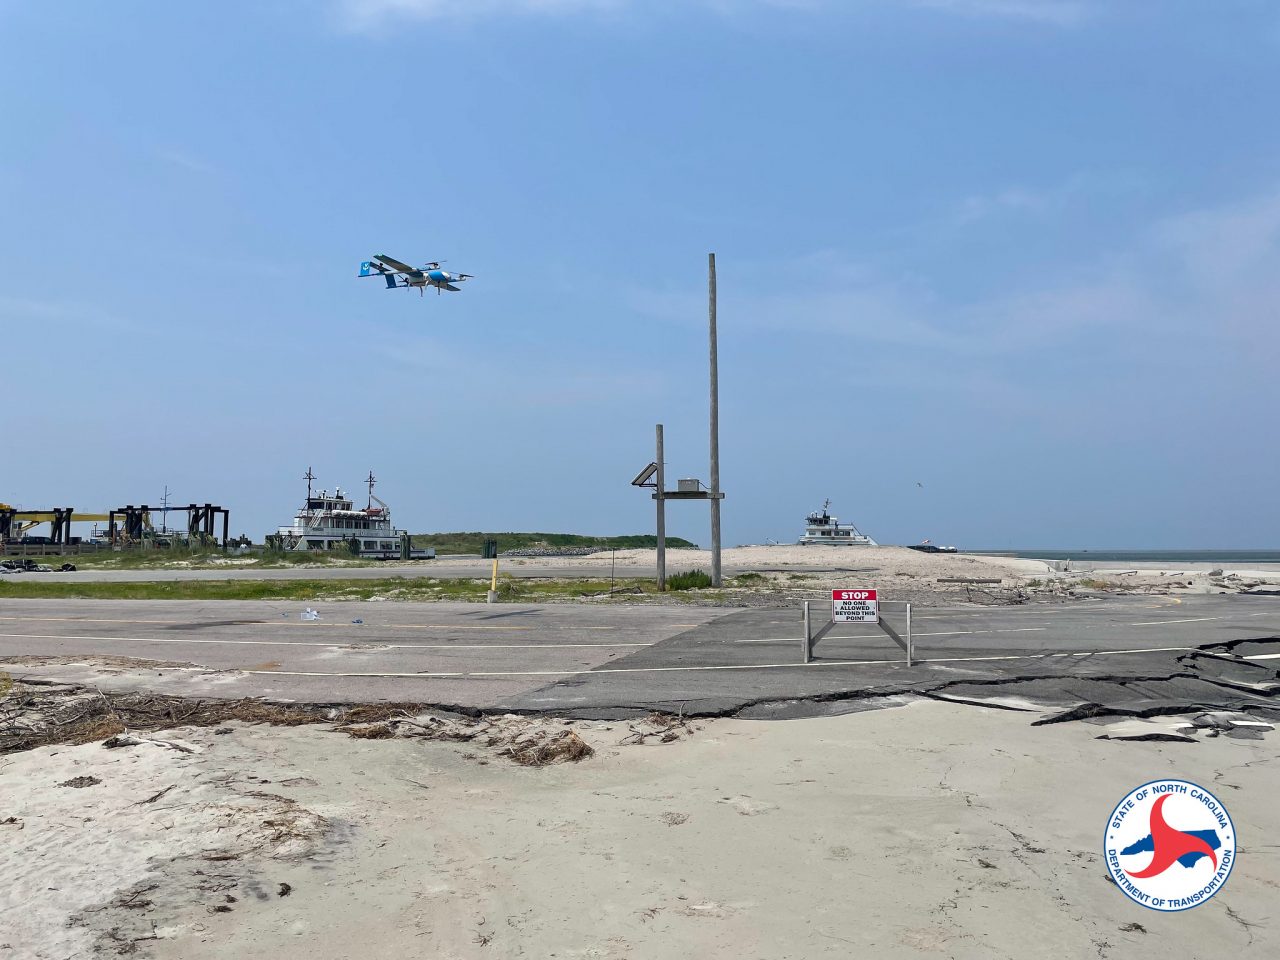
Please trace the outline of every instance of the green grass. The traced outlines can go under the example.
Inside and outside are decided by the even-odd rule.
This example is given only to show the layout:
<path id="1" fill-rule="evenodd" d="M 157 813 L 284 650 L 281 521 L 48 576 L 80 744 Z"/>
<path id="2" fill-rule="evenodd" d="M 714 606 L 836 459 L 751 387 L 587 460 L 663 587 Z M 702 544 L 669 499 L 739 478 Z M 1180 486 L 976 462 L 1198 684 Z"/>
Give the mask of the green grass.
<path id="1" fill-rule="evenodd" d="M 72 583 L 42 583 L 30 575 L 17 581 L 7 578 L 0 582 L 0 599 L 246 600 L 275 600 L 305 602 L 344 600 L 367 600 L 373 597 L 406 601 L 458 600 L 477 601 L 485 599 L 490 581 L 486 579 L 466 580 L 403 577 L 351 580 L 245 580 L 115 583 L 100 582 Z M 529 601 L 567 599 L 605 594 L 611 589 L 609 580 L 539 580 L 504 577 L 498 582 L 501 599 Z M 657 592 L 653 580 L 627 579 L 615 581 L 618 589 L 639 588 L 643 594 Z"/>
<path id="2" fill-rule="evenodd" d="M 345 548 L 328 551 L 273 551 L 260 547 L 243 554 L 224 554 L 217 549 L 173 547 L 152 549 L 104 550 L 81 554 L 30 556 L 31 561 L 55 567 L 67 561 L 82 569 L 146 569 L 170 566 L 179 563 L 201 568 L 220 567 L 224 559 L 253 561 L 226 565 L 230 567 L 281 568 L 301 566 L 375 566 L 386 561 L 356 558 Z M 485 539 L 497 539 L 500 551 L 538 547 L 593 547 L 600 550 L 656 548 L 656 537 L 649 535 L 594 537 L 573 534 L 504 532 L 500 533 L 461 532 L 457 533 L 413 534 L 412 539 L 415 550 L 433 546 L 439 555 L 481 554 Z M 673 549 L 696 548 L 695 544 L 681 538 L 667 538 L 667 546 Z"/>
<path id="3" fill-rule="evenodd" d="M 485 539 L 496 539 L 499 551 L 539 547 L 595 547 L 601 550 L 656 548 L 656 537 L 651 535 L 637 535 L 606 537 L 595 537 L 582 535 L 533 532 L 452 532 L 454 533 L 414 534 L 412 538 L 414 548 L 434 547 L 439 555 L 481 553 Z M 671 548 L 696 548 L 695 544 L 681 538 L 667 537 L 667 546 Z"/>
<path id="4" fill-rule="evenodd" d="M 692 570 L 670 576 L 667 581 L 668 590 L 679 591 L 708 588 L 712 585 L 711 577 L 702 570 Z"/>
<path id="5" fill-rule="evenodd" d="M 80 554 L 33 556 L 28 558 L 38 563 L 56 567 L 67 561 L 82 569 L 146 569 L 167 567 L 178 563 L 203 568 L 223 566 L 222 560 L 251 560 L 252 563 L 225 564 L 230 569 L 238 567 L 269 568 L 293 567 L 301 565 L 320 566 L 338 565 L 353 566 L 372 566 L 384 562 L 372 559 L 364 560 L 353 557 L 347 549 L 331 551 L 270 551 L 259 548 L 242 555 L 224 554 L 219 550 L 188 550 L 184 548 L 159 548 L 146 550 L 136 549 L 116 551 L 106 550 Z"/>

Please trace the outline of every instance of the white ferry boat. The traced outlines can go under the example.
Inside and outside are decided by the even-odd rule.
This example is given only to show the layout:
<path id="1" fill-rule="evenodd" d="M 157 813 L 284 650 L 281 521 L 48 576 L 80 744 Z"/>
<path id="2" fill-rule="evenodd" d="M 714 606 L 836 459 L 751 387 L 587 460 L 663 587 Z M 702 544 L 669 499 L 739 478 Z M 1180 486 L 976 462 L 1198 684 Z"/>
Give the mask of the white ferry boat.
<path id="1" fill-rule="evenodd" d="M 305 477 L 308 483 L 306 500 L 296 514 L 292 525 L 279 527 L 276 535 L 283 549 L 292 551 L 349 549 L 353 540 L 359 545 L 353 552 L 360 556 L 385 559 L 405 558 L 402 544 L 407 544 L 408 532 L 394 527 L 388 505 L 372 493 L 376 480 L 372 472 L 367 476 L 368 500 L 365 508 L 356 508 L 352 500 L 338 487 L 332 495 L 324 490 L 315 493 L 311 485 L 315 477 L 309 468 Z M 434 559 L 434 547 L 424 550 L 409 550 L 409 557 L 415 559 Z"/>
<path id="2" fill-rule="evenodd" d="M 826 499 L 821 512 L 814 511 L 806 519 L 806 532 L 798 541 L 800 545 L 817 544 L 839 546 L 878 546 L 877 542 L 861 532 L 852 524 L 841 525 L 836 517 L 829 515 L 830 500 Z"/>

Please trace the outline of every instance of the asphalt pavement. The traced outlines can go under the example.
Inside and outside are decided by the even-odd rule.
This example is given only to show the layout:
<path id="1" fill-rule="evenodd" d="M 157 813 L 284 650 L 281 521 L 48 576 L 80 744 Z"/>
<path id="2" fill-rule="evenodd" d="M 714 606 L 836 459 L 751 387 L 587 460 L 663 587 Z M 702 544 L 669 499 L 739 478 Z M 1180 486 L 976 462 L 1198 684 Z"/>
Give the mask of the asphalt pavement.
<path id="1" fill-rule="evenodd" d="M 1280 598 L 1223 595 L 1181 598 L 1122 597 L 1076 603 L 918 610 L 913 621 L 917 663 L 908 668 L 898 645 L 874 624 L 841 625 L 817 644 L 814 661 L 803 665 L 799 608 L 732 609 L 669 605 L 400 603 L 336 602 L 319 606 L 320 621 L 303 621 L 298 603 L 227 601 L 10 600 L 0 603 L 0 668 L 12 674 L 194 696 L 253 696 L 318 703 L 404 701 L 468 710 L 550 711 L 581 716 L 619 716 L 652 710 L 779 717 L 840 711 L 907 694 L 1001 702 L 1072 705 L 1077 703 L 1188 704 L 1267 709 L 1280 702 Z"/>

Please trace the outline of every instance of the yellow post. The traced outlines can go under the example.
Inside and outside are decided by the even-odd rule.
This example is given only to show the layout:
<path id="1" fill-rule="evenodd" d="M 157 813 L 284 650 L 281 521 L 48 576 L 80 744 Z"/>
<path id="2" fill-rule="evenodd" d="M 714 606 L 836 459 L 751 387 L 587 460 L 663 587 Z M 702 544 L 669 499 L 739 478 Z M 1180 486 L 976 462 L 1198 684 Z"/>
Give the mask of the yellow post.
<path id="1" fill-rule="evenodd" d="M 498 560 L 496 556 L 493 561 L 491 584 L 490 591 L 496 591 L 496 580 L 498 572 Z"/>

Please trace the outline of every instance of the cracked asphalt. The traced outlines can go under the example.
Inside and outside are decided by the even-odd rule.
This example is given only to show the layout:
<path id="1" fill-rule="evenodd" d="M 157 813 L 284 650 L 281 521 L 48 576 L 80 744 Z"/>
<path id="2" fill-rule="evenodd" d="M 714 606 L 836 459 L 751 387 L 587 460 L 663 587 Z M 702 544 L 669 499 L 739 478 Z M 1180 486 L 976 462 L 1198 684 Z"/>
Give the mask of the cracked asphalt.
<path id="1" fill-rule="evenodd" d="M 926 696 L 995 706 L 1142 715 L 1217 708 L 1280 714 L 1280 598 L 1219 595 L 1188 597 L 1119 597 L 1065 604 L 919 609 L 913 619 L 917 664 L 907 668 L 899 647 L 874 625 L 840 625 L 818 643 L 812 664 L 801 664 L 801 622 L 798 608 L 741 609 L 632 605 L 409 603 L 326 603 L 317 622 L 301 621 L 301 604 L 274 602 L 16 600 L 0 603 L 0 668 L 14 675 L 192 696 L 255 697 L 320 703 L 404 701 L 470 711 L 546 711 L 584 717 L 620 717 L 659 709 L 689 714 L 784 718 L 865 709 L 902 696 Z"/>

